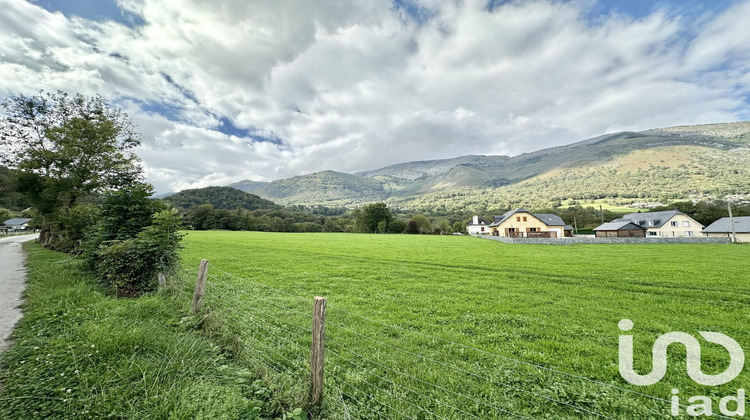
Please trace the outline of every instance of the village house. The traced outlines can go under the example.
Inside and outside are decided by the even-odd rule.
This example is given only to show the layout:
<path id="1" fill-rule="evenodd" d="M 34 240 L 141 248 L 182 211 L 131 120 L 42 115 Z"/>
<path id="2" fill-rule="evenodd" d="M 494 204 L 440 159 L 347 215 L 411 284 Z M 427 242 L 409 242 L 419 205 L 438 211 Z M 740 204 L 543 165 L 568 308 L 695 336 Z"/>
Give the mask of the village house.
<path id="1" fill-rule="evenodd" d="M 616 221 L 605 223 L 594 229 L 595 233 L 595 237 L 599 238 L 622 237 L 646 237 L 646 228 L 627 220 L 623 220 L 621 221 Z"/>
<path id="2" fill-rule="evenodd" d="M 614 222 L 628 221 L 633 223 L 646 229 L 646 237 L 695 237 L 700 236 L 704 226 L 687 215 L 677 210 L 667 211 L 640 213 L 631 213 L 613 221 Z"/>
<path id="3" fill-rule="evenodd" d="M 475 215 L 472 219 L 467 225 L 466 230 L 468 235 L 486 235 L 490 234 L 489 224 L 486 220 L 479 216 Z"/>
<path id="4" fill-rule="evenodd" d="M 0 231 L 11 232 L 15 232 L 24 231 L 28 229 L 28 223 L 33 219 L 29 218 L 13 218 L 5 221 L 0 227 Z"/>
<path id="5" fill-rule="evenodd" d="M 750 216 L 742 216 L 740 217 L 733 217 L 734 230 L 731 226 L 729 217 L 725 217 L 718 220 L 703 229 L 703 235 L 709 237 L 732 237 L 733 230 L 738 242 L 749 243 L 750 241 Z"/>
<path id="6" fill-rule="evenodd" d="M 566 229 L 566 225 L 560 217 L 552 214 L 533 214 L 524 209 L 513 209 L 500 216 L 494 216 L 495 221 L 488 226 L 492 235 L 517 238 L 559 238 L 565 236 L 567 231 L 572 236 L 572 229 Z"/>

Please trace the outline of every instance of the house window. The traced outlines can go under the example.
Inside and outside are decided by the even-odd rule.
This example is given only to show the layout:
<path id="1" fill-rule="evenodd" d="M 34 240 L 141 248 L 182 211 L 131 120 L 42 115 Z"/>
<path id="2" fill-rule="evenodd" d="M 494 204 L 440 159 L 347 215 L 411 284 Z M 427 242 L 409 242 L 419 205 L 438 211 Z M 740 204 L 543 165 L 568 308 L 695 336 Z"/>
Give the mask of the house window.
<path id="1" fill-rule="evenodd" d="M 653 231 L 649 231 L 648 234 L 650 236 L 657 236 L 657 232 Z"/>
<path id="2" fill-rule="evenodd" d="M 691 237 L 693 236 L 693 232 L 692 231 L 689 231 L 685 232 L 685 233 L 687 237 Z"/>
<path id="3" fill-rule="evenodd" d="M 648 223 L 649 226 L 654 226 L 654 222 L 653 220 L 649 220 Z"/>
<path id="4" fill-rule="evenodd" d="M 527 221 L 527 217 L 524 216 L 523 219 L 524 223 L 525 222 Z"/>
<path id="5" fill-rule="evenodd" d="M 671 221 L 670 224 L 672 227 L 676 227 L 678 226 L 678 222 L 676 221 Z"/>
<path id="6" fill-rule="evenodd" d="M 484 232 L 485 231 L 485 227 L 481 227 L 481 232 Z"/>
<path id="7" fill-rule="evenodd" d="M 532 227 L 533 228 L 529 228 L 528 231 L 531 232 L 537 232 L 538 230 L 538 228 Z"/>
<path id="8" fill-rule="evenodd" d="M 683 227 L 688 227 L 690 226 L 690 222 L 688 221 L 683 221 L 682 224 Z"/>
<path id="9" fill-rule="evenodd" d="M 517 222 L 520 222 L 521 220 L 521 218 L 519 217 L 517 217 Z"/>

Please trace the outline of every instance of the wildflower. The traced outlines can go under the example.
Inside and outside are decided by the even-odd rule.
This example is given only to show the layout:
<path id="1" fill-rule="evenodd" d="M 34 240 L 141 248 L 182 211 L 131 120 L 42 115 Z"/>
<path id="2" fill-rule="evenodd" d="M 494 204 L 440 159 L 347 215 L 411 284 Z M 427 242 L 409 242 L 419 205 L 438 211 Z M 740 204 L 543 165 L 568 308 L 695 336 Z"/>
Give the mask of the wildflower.
<path id="1" fill-rule="evenodd" d="M 68 390 L 65 392 L 70 393 L 72 392 L 72 389 L 66 389 Z"/>
<path id="2" fill-rule="evenodd" d="M 19 363 L 23 364 L 26 362 L 23 360 Z"/>
<path id="3" fill-rule="evenodd" d="M 95 348 L 95 345 L 93 344 L 92 343 L 91 348 Z"/>
<path id="4" fill-rule="evenodd" d="M 63 373 L 60 374 L 61 378 L 62 377 L 66 375 Z"/>
<path id="5" fill-rule="evenodd" d="M 79 370 L 75 370 L 74 372 L 75 374 L 79 374 Z"/>
<path id="6" fill-rule="evenodd" d="M 36 346 L 35 345 L 34 350 L 38 350 L 39 348 L 40 347 Z"/>

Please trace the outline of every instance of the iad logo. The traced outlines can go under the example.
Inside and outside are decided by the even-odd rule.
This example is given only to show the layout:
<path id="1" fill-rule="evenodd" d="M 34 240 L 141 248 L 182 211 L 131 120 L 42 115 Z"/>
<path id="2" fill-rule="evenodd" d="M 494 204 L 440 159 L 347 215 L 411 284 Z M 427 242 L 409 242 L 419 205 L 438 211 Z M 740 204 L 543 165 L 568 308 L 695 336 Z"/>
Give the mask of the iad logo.
<path id="1" fill-rule="evenodd" d="M 660 381 L 665 375 L 667 371 L 667 350 L 670 345 L 676 343 L 684 345 L 686 349 L 686 366 L 689 377 L 694 381 L 702 385 L 715 386 L 725 384 L 735 379 L 742 371 L 745 359 L 743 350 L 735 340 L 723 334 L 714 332 L 703 332 L 699 333 L 706 341 L 720 345 L 728 351 L 730 356 L 730 362 L 728 367 L 724 372 L 714 375 L 704 374 L 701 369 L 701 346 L 697 339 L 691 335 L 681 332 L 670 332 L 659 336 L 653 346 L 652 369 L 650 373 L 643 375 L 636 373 L 633 366 L 633 335 L 619 335 L 619 370 L 622 377 L 631 384 L 643 386 L 652 385 Z M 740 388 L 736 396 L 724 397 L 720 402 L 719 407 L 722 414 L 729 416 L 744 416 L 745 410 L 745 390 Z M 688 402 L 697 404 L 688 406 L 686 411 L 688 415 L 694 416 L 713 415 L 711 398 L 703 396 L 690 397 Z M 680 406 L 678 394 L 680 390 L 674 389 L 672 399 L 672 415 L 679 415 Z M 622 319 L 618 324 L 619 329 L 623 331 L 630 331 L 633 327 L 633 322 L 627 319 Z M 727 405 L 731 402 L 736 403 L 736 410 L 730 410 Z"/>

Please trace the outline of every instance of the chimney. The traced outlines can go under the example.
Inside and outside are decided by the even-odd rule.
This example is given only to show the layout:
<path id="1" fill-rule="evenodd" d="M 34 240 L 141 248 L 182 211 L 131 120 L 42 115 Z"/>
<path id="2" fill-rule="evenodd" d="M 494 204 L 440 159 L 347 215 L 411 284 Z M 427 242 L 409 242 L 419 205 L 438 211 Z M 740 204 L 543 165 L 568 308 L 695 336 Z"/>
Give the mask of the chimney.
<path id="1" fill-rule="evenodd" d="M 473 225 L 479 225 L 479 217 L 480 216 L 477 215 L 473 216 Z"/>

